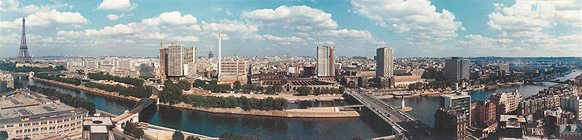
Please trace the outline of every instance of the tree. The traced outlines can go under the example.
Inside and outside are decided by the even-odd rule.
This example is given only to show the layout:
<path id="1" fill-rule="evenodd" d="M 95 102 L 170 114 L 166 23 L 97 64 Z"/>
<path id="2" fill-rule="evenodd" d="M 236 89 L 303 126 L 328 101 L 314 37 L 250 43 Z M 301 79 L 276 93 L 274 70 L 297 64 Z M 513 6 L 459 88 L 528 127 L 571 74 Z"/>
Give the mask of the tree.
<path id="1" fill-rule="evenodd" d="M 309 100 L 302 100 L 301 102 L 300 100 L 299 107 L 304 109 L 305 109 L 305 108 L 313 106 L 313 101 Z"/>
<path id="2" fill-rule="evenodd" d="M 228 131 L 226 131 L 222 133 L 219 137 L 220 140 L 233 140 L 235 139 L 235 135 L 232 133 Z"/>
<path id="3" fill-rule="evenodd" d="M 241 82 L 239 81 L 235 81 L 233 84 L 233 88 L 238 91 L 239 90 L 241 89 Z"/>
<path id="4" fill-rule="evenodd" d="M 173 83 L 169 80 L 167 80 L 164 85 L 164 89 L 160 92 L 160 102 L 167 103 L 171 105 L 179 103 L 181 100 L 182 95 L 182 91 L 179 85 Z"/>
<path id="5" fill-rule="evenodd" d="M 28 137 L 24 137 L 26 138 L 23 138 L 23 140 L 30 140 L 32 139 Z"/>
<path id="6" fill-rule="evenodd" d="M 345 92 L 345 87 L 344 86 L 340 86 L 338 90 L 338 94 L 344 94 Z"/>
<path id="7" fill-rule="evenodd" d="M 273 85 L 273 90 L 275 93 L 279 93 L 283 91 L 283 87 L 282 87 L 281 83 L 277 83 Z"/>
<path id="8" fill-rule="evenodd" d="M 300 94 L 298 95 L 305 96 L 306 96 L 311 93 L 311 89 L 308 87 L 304 85 L 305 86 L 302 86 L 296 89 L 296 91 Z"/>
<path id="9" fill-rule="evenodd" d="M 0 131 L 0 139 L 2 139 L 3 140 L 8 138 L 8 133 L 5 131 Z"/>
<path id="10" fill-rule="evenodd" d="M 181 89 L 186 90 L 190 90 L 191 88 L 191 86 L 192 84 L 185 80 L 180 80 L 179 79 L 178 84 L 181 88 Z"/>
<path id="11" fill-rule="evenodd" d="M 200 139 L 197 135 L 196 137 L 192 136 L 189 136 L 185 139 L 188 140 L 200 140 Z"/>
<path id="12" fill-rule="evenodd" d="M 128 122 L 127 122 L 123 128 L 124 130 L 124 132 L 128 133 L 134 137 L 139 138 L 140 138 L 144 135 L 144 131 L 140 128 L 138 126 L 136 123 Z"/>
<path id="13" fill-rule="evenodd" d="M 172 140 L 184 140 L 184 136 L 182 132 L 178 130 L 177 130 L 173 133 L 172 138 Z"/>

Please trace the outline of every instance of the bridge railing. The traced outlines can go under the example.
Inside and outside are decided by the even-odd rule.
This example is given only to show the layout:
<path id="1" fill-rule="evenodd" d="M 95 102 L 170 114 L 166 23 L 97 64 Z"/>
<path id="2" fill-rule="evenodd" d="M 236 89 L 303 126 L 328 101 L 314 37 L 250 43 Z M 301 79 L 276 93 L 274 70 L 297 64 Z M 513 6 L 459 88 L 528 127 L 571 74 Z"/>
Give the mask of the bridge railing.
<path id="1" fill-rule="evenodd" d="M 371 107 L 366 105 L 366 107 L 376 114 L 377 115 L 382 119 L 385 121 L 395 129 L 398 133 L 403 133 L 401 132 L 405 131 L 405 129 L 390 118 L 383 115 L 379 112 L 375 110 L 370 108 Z M 356 98 L 360 103 L 364 103 L 363 99 L 357 98 Z M 349 95 L 353 96 L 352 94 Z"/>

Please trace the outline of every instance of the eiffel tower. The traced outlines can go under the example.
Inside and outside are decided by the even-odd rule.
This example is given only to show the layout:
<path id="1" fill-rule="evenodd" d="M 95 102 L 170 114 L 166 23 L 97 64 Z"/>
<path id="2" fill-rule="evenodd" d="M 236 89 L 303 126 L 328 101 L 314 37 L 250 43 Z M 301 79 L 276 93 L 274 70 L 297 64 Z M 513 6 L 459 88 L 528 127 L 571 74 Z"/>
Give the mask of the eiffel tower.
<path id="1" fill-rule="evenodd" d="M 22 24 L 22 33 L 21 40 L 20 49 L 19 53 L 17 57 L 17 61 L 23 63 L 32 63 L 33 61 L 32 57 L 29 54 L 29 53 L 26 41 L 25 28 L 25 20 L 23 17 Z"/>

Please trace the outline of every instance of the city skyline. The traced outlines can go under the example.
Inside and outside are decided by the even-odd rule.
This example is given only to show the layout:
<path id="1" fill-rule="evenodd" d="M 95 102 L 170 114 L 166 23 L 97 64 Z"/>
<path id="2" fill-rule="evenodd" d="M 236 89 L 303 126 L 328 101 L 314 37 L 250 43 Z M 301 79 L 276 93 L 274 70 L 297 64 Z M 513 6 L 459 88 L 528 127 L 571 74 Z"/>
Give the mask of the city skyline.
<path id="1" fill-rule="evenodd" d="M 4 1 L 0 3 L 0 10 L 2 14 L 0 30 L 0 57 L 16 57 L 19 48 L 22 18 L 26 18 L 27 41 L 31 56 L 75 55 L 157 56 L 159 52 L 159 39 L 169 40 L 185 47 L 196 47 L 198 56 L 208 55 L 208 45 L 216 46 L 218 33 L 223 33 L 222 50 L 226 56 L 234 55 L 245 56 L 282 56 L 288 53 L 294 56 L 316 56 L 316 46 L 336 46 L 336 56 L 374 56 L 376 48 L 391 47 L 395 49 L 394 57 L 507 56 L 511 57 L 534 56 L 568 57 L 582 55 L 581 12 L 582 6 L 578 0 L 545 2 L 539 1 L 474 1 L 464 2 L 444 0 L 429 1 L 425 0 L 372 2 L 352 1 L 289 1 L 275 2 L 233 1 L 223 2 L 190 1 L 182 2 L 170 1 L 160 5 L 154 2 L 131 1 L 127 0 L 115 1 Z"/>

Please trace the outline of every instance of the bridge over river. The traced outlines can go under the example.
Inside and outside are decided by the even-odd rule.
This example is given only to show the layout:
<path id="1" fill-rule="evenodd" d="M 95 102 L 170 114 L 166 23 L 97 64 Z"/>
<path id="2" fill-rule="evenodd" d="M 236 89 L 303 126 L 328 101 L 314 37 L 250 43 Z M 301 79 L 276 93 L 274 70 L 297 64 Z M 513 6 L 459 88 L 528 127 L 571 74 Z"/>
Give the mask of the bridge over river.
<path id="1" fill-rule="evenodd" d="M 402 137 L 405 139 L 431 139 L 431 128 L 426 124 L 420 121 L 406 113 L 398 108 L 391 105 L 371 95 L 357 91 L 347 91 L 347 94 L 352 97 L 366 107 L 372 112 L 387 123 L 392 127 L 392 134 L 396 137 Z"/>

